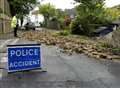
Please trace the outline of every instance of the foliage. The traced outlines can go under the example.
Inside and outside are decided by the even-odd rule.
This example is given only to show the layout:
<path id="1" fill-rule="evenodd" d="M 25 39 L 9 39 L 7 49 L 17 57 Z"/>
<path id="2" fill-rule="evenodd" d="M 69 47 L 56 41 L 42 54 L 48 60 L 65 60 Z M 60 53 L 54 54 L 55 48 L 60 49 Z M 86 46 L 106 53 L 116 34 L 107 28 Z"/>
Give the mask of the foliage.
<path id="1" fill-rule="evenodd" d="M 13 15 L 18 14 L 22 16 L 27 14 L 32 10 L 34 6 L 37 2 L 37 0 L 8 0 L 9 4 L 10 4 L 10 8 L 12 16 L 15 16 Z"/>
<path id="2" fill-rule="evenodd" d="M 65 23 L 64 25 L 65 17 L 67 14 L 63 11 L 60 9 L 56 9 L 56 17 L 60 25 L 60 28 L 63 29 L 65 28 Z"/>
<path id="3" fill-rule="evenodd" d="M 67 10 L 63 11 L 59 9 L 56 9 L 56 17 L 60 25 L 60 28 L 66 30 L 66 29 L 70 29 L 69 26 L 70 22 L 71 24 L 71 19 L 69 15 L 66 11 Z"/>
<path id="4" fill-rule="evenodd" d="M 4 12 L 3 11 L 0 7 L 0 13 Z"/>
<path id="5" fill-rule="evenodd" d="M 70 31 L 68 30 L 65 30 L 61 31 L 57 34 L 62 36 L 66 36 L 70 35 Z"/>
<path id="6" fill-rule="evenodd" d="M 114 54 L 119 55 L 120 55 L 120 48 L 113 48 L 112 51 Z"/>
<path id="7" fill-rule="evenodd" d="M 73 20 L 70 26 L 71 29 L 73 34 L 81 34 L 81 29 L 80 25 L 81 27 L 79 19 L 77 18 L 74 20 Z"/>
<path id="8" fill-rule="evenodd" d="M 47 25 L 47 23 L 51 17 L 55 16 L 55 7 L 49 3 L 47 4 L 41 5 L 39 6 L 39 10 L 40 14 L 42 14 L 43 15 L 45 20 L 44 19 L 45 25 L 46 27 Z"/>
<path id="9" fill-rule="evenodd" d="M 100 46 L 104 48 L 113 48 L 113 46 L 107 42 L 103 42 L 99 44 L 101 45 Z"/>
<path id="10" fill-rule="evenodd" d="M 64 29 L 65 25 L 64 26 L 65 17 L 67 14 L 63 11 L 61 9 L 57 9 L 52 5 L 49 3 L 48 4 L 44 4 L 39 6 L 39 13 L 43 15 L 44 17 L 44 22 L 42 23 L 44 27 L 47 27 L 48 23 L 48 22 L 52 21 L 56 22 L 56 26 L 58 24 L 60 29 Z"/>
<path id="11" fill-rule="evenodd" d="M 115 9 L 115 8 L 119 10 L 120 10 L 120 5 L 117 5 L 111 8 Z"/>
<path id="12" fill-rule="evenodd" d="M 74 0 L 80 3 L 76 8 L 77 10 L 77 17 L 74 22 L 73 21 L 71 27 L 73 31 L 73 33 L 83 34 L 86 35 L 90 35 L 91 33 L 92 32 L 98 27 L 104 24 L 108 24 L 110 22 L 108 18 L 106 16 L 104 6 L 104 0 Z M 75 29 L 76 28 L 78 29 Z"/>
<path id="13" fill-rule="evenodd" d="M 58 19 L 63 18 L 66 16 L 66 13 L 60 9 L 56 9 L 56 15 Z"/>
<path id="14" fill-rule="evenodd" d="M 106 10 L 106 14 L 108 18 L 112 20 L 112 21 L 118 19 L 120 15 L 120 9 L 116 8 L 107 8 Z"/>

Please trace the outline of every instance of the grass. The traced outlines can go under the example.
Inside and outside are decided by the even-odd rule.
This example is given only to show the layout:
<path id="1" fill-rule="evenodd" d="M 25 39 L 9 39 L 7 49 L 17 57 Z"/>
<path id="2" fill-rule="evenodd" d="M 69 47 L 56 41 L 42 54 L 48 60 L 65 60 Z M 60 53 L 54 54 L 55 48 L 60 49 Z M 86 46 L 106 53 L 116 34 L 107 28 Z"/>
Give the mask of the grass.
<path id="1" fill-rule="evenodd" d="M 67 36 L 71 34 L 69 30 L 64 30 L 57 33 L 57 34 L 61 36 Z"/>
<path id="2" fill-rule="evenodd" d="M 114 47 L 110 44 L 106 42 L 102 42 L 101 45 L 101 47 L 106 48 L 112 48 Z"/>
<path id="3" fill-rule="evenodd" d="M 120 48 L 112 48 L 112 52 L 116 55 L 120 55 Z"/>

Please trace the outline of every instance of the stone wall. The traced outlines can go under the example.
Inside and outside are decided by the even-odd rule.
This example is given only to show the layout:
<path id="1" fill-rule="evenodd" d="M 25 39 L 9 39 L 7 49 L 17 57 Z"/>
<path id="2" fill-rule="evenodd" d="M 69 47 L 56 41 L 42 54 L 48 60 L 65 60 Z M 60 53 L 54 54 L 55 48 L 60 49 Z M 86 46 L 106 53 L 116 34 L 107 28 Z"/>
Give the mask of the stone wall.
<path id="1" fill-rule="evenodd" d="M 103 37 L 98 38 L 98 40 L 113 46 L 114 47 L 119 47 L 120 49 L 120 29 L 118 29 L 114 31 Z"/>
<path id="2" fill-rule="evenodd" d="M 2 9 L 3 13 L 7 15 L 7 16 L 11 16 L 10 11 L 10 9 L 9 4 L 7 0 L 0 0 L 0 8 Z"/>
<path id="3" fill-rule="evenodd" d="M 112 35 L 111 44 L 115 47 L 120 47 L 120 27 L 118 30 L 114 31 Z"/>
<path id="4" fill-rule="evenodd" d="M 4 32 L 3 31 L 3 23 L 1 18 L 0 20 L 0 33 Z"/>
<path id="5" fill-rule="evenodd" d="M 12 31 L 10 26 L 11 20 L 10 8 L 9 4 L 7 0 L 0 0 L 0 7 L 2 11 L 2 13 L 0 13 L 0 33 L 7 33 Z"/>

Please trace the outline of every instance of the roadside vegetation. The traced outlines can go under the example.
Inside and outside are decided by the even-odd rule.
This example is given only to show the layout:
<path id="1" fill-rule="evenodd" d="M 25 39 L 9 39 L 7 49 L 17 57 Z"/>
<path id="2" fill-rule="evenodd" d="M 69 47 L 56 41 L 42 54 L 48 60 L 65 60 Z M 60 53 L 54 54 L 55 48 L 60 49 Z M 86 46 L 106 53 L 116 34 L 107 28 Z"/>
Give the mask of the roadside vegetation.
<path id="1" fill-rule="evenodd" d="M 40 5 L 39 8 L 39 13 L 43 15 L 45 19 L 43 23 L 44 24 L 44 28 L 45 27 L 51 28 L 49 27 L 48 26 L 48 22 L 49 24 L 52 20 L 53 21 L 59 25 L 59 29 L 65 30 L 67 30 L 62 32 L 64 32 L 68 31 L 72 33 L 73 34 L 82 35 L 91 36 L 91 35 L 95 30 L 96 32 L 96 29 L 102 26 L 106 26 L 112 23 L 112 21 L 114 21 L 119 18 L 120 12 L 119 10 L 120 8 L 116 7 L 110 8 L 106 8 L 104 4 L 105 4 L 104 1 L 106 0 L 75 0 L 75 1 L 80 4 L 75 7 L 76 11 L 76 17 L 75 15 L 74 19 L 71 19 L 69 14 L 66 13 L 66 11 L 58 10 L 60 9 L 54 9 L 56 8 L 52 5 L 48 3 L 49 4 Z M 55 24 L 54 25 L 55 27 Z"/>

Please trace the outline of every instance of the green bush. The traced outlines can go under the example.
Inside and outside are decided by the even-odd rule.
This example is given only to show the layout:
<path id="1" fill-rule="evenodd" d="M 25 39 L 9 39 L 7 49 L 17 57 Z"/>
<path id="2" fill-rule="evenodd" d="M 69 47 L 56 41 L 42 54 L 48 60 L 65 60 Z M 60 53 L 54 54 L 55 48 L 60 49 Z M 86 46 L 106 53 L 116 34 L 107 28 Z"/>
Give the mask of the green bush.
<path id="1" fill-rule="evenodd" d="M 76 18 L 75 20 L 71 22 L 70 28 L 72 33 L 75 34 L 81 34 L 80 23 Z"/>
<path id="2" fill-rule="evenodd" d="M 57 34 L 64 36 L 68 36 L 70 33 L 70 31 L 68 30 L 65 30 L 61 31 Z"/>
<path id="3" fill-rule="evenodd" d="M 114 54 L 119 55 L 120 55 L 120 48 L 113 48 L 112 51 Z"/>
<path id="4" fill-rule="evenodd" d="M 108 22 L 107 18 L 104 18 L 92 16 L 87 16 L 83 18 L 79 17 L 77 17 L 73 22 L 72 20 L 71 27 L 71 31 L 73 34 L 77 34 L 90 36 L 92 32 L 93 32 L 99 27 L 103 25 L 108 25 L 109 24 L 109 20 Z"/>
<path id="5" fill-rule="evenodd" d="M 106 42 L 102 42 L 104 43 L 101 43 L 101 47 L 106 48 L 112 48 L 114 47 L 110 44 Z"/>
<path id="6" fill-rule="evenodd" d="M 92 35 L 90 34 L 96 30 L 96 29 L 102 25 L 106 25 L 109 24 L 110 20 L 111 22 L 111 18 L 106 15 L 106 12 L 104 6 L 104 0 L 74 0 L 76 1 L 80 4 L 76 6 L 77 15 L 76 19 L 72 22 L 71 27 L 72 33 L 76 34 L 89 35 L 87 36 Z"/>
<path id="7" fill-rule="evenodd" d="M 81 19 L 77 18 L 71 23 L 71 32 L 74 34 L 87 35 L 91 34 L 91 33 L 96 27 L 96 25 L 94 25 L 88 24 L 90 23 L 86 20 L 84 19 L 86 18 Z"/>
<path id="8" fill-rule="evenodd" d="M 3 11 L 0 7 L 0 13 L 3 13 Z"/>
<path id="9" fill-rule="evenodd" d="M 64 18 L 62 17 L 60 18 L 58 18 L 58 22 L 59 22 L 61 30 L 62 28 L 63 30 L 65 26 L 64 23 Z"/>

